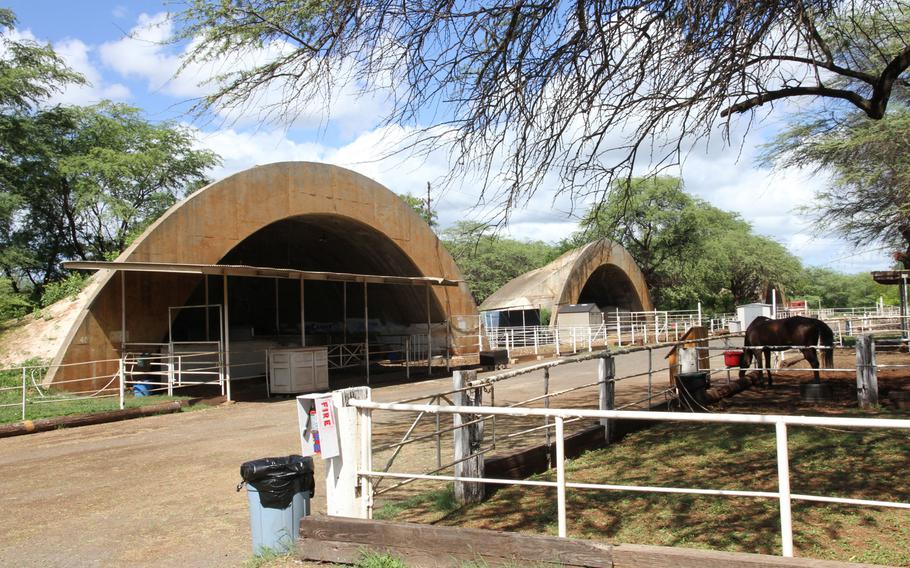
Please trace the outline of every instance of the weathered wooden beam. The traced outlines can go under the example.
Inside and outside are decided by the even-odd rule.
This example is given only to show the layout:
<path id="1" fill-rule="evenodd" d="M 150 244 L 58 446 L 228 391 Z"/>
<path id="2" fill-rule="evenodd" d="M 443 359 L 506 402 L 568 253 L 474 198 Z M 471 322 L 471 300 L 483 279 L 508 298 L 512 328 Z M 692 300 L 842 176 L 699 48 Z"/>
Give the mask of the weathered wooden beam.
<path id="1" fill-rule="evenodd" d="M 102 412 L 73 415 L 42 419 L 27 420 L 10 424 L 0 425 L 0 438 L 9 437 L 63 428 L 70 428 L 126 420 L 138 417 L 179 412 L 182 407 L 190 405 L 189 401 L 172 401 L 159 404 Z"/>
<path id="2" fill-rule="evenodd" d="M 353 564 L 367 551 L 391 555 L 402 560 L 411 568 L 461 568 L 467 561 L 486 566 L 561 566 L 567 568 L 727 568 L 733 566 L 745 568 L 873 568 L 873 565 L 801 558 L 668 547 L 624 544 L 616 545 L 581 540 L 477 529 L 316 516 L 303 518 L 296 548 L 298 557 L 303 560 Z"/>
<path id="3" fill-rule="evenodd" d="M 804 558 L 789 558 L 780 556 L 701 550 L 683 548 L 626 544 L 612 546 L 612 555 L 615 568 L 728 568 L 732 567 L 743 568 L 881 568 L 881 565 L 861 564 Z"/>
<path id="4" fill-rule="evenodd" d="M 487 566 L 546 566 L 607 568 L 612 566 L 609 545 L 547 536 L 538 536 L 515 533 L 406 523 L 383 522 L 323 517 L 306 517 L 301 521 L 300 537 L 295 548 L 300 559 L 351 564 L 357 561 L 366 550 L 390 554 L 403 560 L 410 568 L 433 567 L 447 567 L 460 568 L 467 562 L 475 562 Z"/>

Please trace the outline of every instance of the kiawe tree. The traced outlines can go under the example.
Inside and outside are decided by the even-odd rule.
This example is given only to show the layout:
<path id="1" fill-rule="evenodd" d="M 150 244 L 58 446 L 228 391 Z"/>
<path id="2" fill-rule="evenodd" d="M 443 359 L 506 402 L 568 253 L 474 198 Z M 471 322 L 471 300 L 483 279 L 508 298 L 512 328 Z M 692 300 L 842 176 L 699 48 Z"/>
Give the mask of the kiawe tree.
<path id="1" fill-rule="evenodd" d="M 572 247 L 606 237 L 624 246 L 642 270 L 655 304 L 662 309 L 692 309 L 700 300 L 707 309 L 728 312 L 737 304 L 756 300 L 769 284 L 789 288 L 799 279 L 801 264 L 783 246 L 769 238 L 754 234 L 750 225 L 735 214 L 715 208 L 703 200 L 687 195 L 680 179 L 669 177 L 634 178 L 624 187 L 611 193 L 605 203 L 590 210 L 580 222 L 581 230 L 570 240 Z"/>
<path id="2" fill-rule="evenodd" d="M 898 70 L 907 58 L 907 46 L 910 41 L 910 8 L 903 2 L 883 3 L 880 10 L 853 11 L 850 21 L 857 33 L 847 41 L 830 42 L 832 57 L 850 62 L 851 66 L 862 72 L 841 77 L 833 84 L 875 93 L 886 88 L 893 103 L 887 120 L 874 120 L 884 113 L 871 113 L 860 104 L 859 109 L 833 101 L 812 106 L 790 117 L 788 127 L 766 146 L 760 159 L 764 164 L 808 169 L 826 178 L 827 183 L 817 193 L 813 206 L 802 209 L 812 217 L 816 231 L 824 234 L 837 233 L 861 248 L 878 244 L 891 251 L 895 260 L 910 270 L 910 157 L 907 152 L 910 135 L 910 96 L 906 72 Z M 896 77 L 890 86 L 870 81 L 879 72 Z"/>
<path id="3" fill-rule="evenodd" d="M 766 149 L 764 160 L 782 167 L 796 167 L 807 168 L 828 177 L 828 183 L 817 193 L 814 207 L 804 207 L 804 212 L 812 217 L 819 233 L 834 231 L 861 247 L 879 244 L 892 251 L 894 260 L 910 270 L 910 153 L 910 109 L 901 105 L 887 121 L 871 121 L 862 116 L 855 115 L 846 120 L 833 122 L 828 118 L 805 116 L 799 119 L 773 141 Z"/>
<path id="4" fill-rule="evenodd" d="M 359 2 L 314 2 L 309 0 L 192 0 L 178 18 L 181 26 L 175 41 L 187 41 L 186 67 L 215 62 L 226 71 L 212 80 L 210 94 L 198 102 L 197 111 L 261 110 L 266 117 L 286 122 L 325 103 L 340 86 L 383 95 L 388 103 L 375 122 L 415 127 L 409 147 L 428 151 L 442 146 L 450 152 L 450 180 L 479 172 L 483 204 L 500 204 L 503 217 L 545 185 L 579 198 L 603 199 L 615 178 L 630 177 L 636 165 L 655 170 L 677 161 L 694 140 L 718 133 L 728 137 L 731 117 L 745 113 L 745 123 L 763 117 L 758 108 L 782 100 L 807 97 L 841 102 L 873 119 L 883 119 L 893 92 L 903 84 L 910 61 L 908 37 L 895 22 L 902 20 L 907 4 L 874 0 L 780 0 L 773 2 L 646 0 L 453 2 L 434 0 Z"/>
<path id="5" fill-rule="evenodd" d="M 63 277 L 59 262 L 70 259 L 108 259 L 120 253 L 136 235 L 178 199 L 207 181 L 206 172 L 219 161 L 212 152 L 196 149 L 190 130 L 173 123 L 152 123 L 144 119 L 139 110 L 126 105 L 107 102 L 85 107 L 50 105 L 47 99 L 70 84 L 85 82 L 84 78 L 68 68 L 51 48 L 28 40 L 13 40 L 6 32 L 14 26 L 15 19 L 9 10 L 0 10 L 0 219 L 0 266 L 14 291 L 27 290 L 37 300 L 46 284 Z"/>

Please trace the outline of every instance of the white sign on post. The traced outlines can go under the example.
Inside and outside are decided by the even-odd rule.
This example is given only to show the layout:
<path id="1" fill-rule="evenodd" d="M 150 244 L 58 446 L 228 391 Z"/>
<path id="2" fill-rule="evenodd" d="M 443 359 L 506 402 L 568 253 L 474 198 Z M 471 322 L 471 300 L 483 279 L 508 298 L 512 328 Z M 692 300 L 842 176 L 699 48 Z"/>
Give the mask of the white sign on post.
<path id="1" fill-rule="evenodd" d="M 336 418 L 332 401 L 331 395 L 326 393 L 301 395 L 297 398 L 298 404 L 298 415 L 302 455 L 307 456 L 319 455 L 324 459 L 334 458 L 340 454 Z"/>
<path id="2" fill-rule="evenodd" d="M 331 396 L 320 398 L 316 400 L 316 428 L 319 434 L 319 438 L 321 449 L 321 454 L 324 459 L 332 458 L 339 455 L 339 449 L 337 425 Z"/>

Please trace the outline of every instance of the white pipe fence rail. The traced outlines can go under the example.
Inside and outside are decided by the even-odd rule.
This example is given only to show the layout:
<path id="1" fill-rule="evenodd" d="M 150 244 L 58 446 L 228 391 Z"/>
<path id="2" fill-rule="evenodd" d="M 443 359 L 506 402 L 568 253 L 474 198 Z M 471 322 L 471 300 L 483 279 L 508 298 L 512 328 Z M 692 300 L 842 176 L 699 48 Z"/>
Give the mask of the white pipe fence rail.
<path id="1" fill-rule="evenodd" d="M 601 389 L 608 382 L 615 386 L 629 380 L 647 377 L 647 394 L 634 400 L 624 402 L 617 409 L 641 408 L 650 409 L 656 401 L 667 404 L 676 398 L 675 388 L 668 383 L 658 385 L 654 383 L 655 376 L 671 370 L 669 363 L 655 365 L 654 358 L 655 350 L 677 346 L 677 342 L 649 346 L 627 347 L 617 351 L 599 350 L 510 370 L 468 382 L 465 386 L 398 401 L 402 403 L 425 401 L 429 404 L 453 404 L 449 396 L 480 388 L 488 395 L 492 406 L 496 406 L 496 386 L 535 373 L 542 373 L 542 393 L 508 403 L 506 407 L 519 408 L 543 401 L 544 406 L 550 406 L 551 400 L 587 389 Z M 621 356 L 647 352 L 647 370 L 635 373 L 629 372 L 607 376 L 598 376 L 597 380 L 559 388 L 551 378 L 550 371 L 557 367 L 593 360 L 614 359 Z M 373 453 L 391 449 L 395 450 L 384 469 L 388 472 L 402 447 L 431 439 L 434 440 L 437 459 L 434 471 L 425 473 L 435 473 L 461 462 L 465 459 L 442 463 L 442 434 L 450 432 L 455 428 L 441 428 L 437 414 L 435 431 L 419 435 L 412 435 L 419 423 L 427 417 L 419 413 L 399 441 L 374 447 Z M 483 415 L 469 424 L 484 423 L 491 440 L 488 446 L 477 454 L 485 454 L 498 450 L 500 442 L 513 441 L 517 438 L 537 433 L 542 435 L 545 444 L 550 447 L 552 423 L 546 421 L 541 425 L 520 429 L 509 428 L 501 432 L 494 415 Z M 729 340 L 739 335 L 692 340 L 695 344 L 724 341 L 724 350 L 730 349 Z M 380 493 L 391 491 L 412 481 L 406 479 L 400 483 L 383 489 Z M 707 357 L 723 357 L 722 353 Z"/>
<path id="2" fill-rule="evenodd" d="M 844 504 L 858 506 L 910 509 L 910 503 L 881 500 L 846 498 L 821 495 L 795 494 L 791 492 L 787 427 L 795 425 L 834 428 L 876 428 L 910 430 L 910 420 L 768 415 L 740 414 L 719 414 L 639 411 L 501 407 L 485 406 L 447 406 L 428 404 L 382 403 L 357 399 L 349 401 L 350 406 L 359 409 L 362 421 L 370 425 L 372 411 L 384 411 L 418 413 L 434 415 L 445 414 L 482 415 L 520 417 L 538 417 L 554 420 L 556 481 L 521 480 L 415 473 L 392 473 L 374 470 L 371 465 L 371 428 L 362 428 L 359 441 L 358 455 L 363 455 L 362 468 L 357 473 L 359 483 L 370 489 L 374 479 L 388 478 L 549 487 L 557 488 L 558 533 L 560 537 L 567 537 L 567 516 L 566 489 L 667 493 L 737 497 L 770 498 L 779 500 L 782 544 L 782 556 L 793 557 L 793 536 L 791 504 L 793 500 Z M 722 489 L 578 483 L 567 480 L 565 471 L 564 426 L 567 419 L 634 420 L 769 425 L 775 426 L 778 491 L 727 490 Z M 372 505 L 368 504 L 362 508 L 367 518 L 370 514 Z"/>
<path id="3" fill-rule="evenodd" d="M 619 347 L 639 344 L 643 345 L 678 341 L 692 325 L 698 325 L 699 321 L 691 317 L 673 320 L 666 312 L 640 312 L 640 317 L 618 318 L 614 322 L 587 326 L 561 326 L 487 327 L 484 333 L 490 349 L 506 349 L 510 357 L 514 354 L 529 354 L 538 355 L 544 352 L 554 352 L 558 357 L 568 352 L 573 354 L 613 345 Z M 856 336 L 870 333 L 883 334 L 894 334 L 910 341 L 910 318 L 887 310 L 867 313 L 854 309 L 836 313 L 833 309 L 821 311 L 822 318 L 834 332 L 836 344 L 843 346 L 845 337 Z M 705 319 L 700 322 L 708 328 L 711 335 L 720 332 L 726 333 L 729 322 L 736 318 L 728 314 Z M 779 311 L 779 317 L 786 317 L 786 313 Z"/>

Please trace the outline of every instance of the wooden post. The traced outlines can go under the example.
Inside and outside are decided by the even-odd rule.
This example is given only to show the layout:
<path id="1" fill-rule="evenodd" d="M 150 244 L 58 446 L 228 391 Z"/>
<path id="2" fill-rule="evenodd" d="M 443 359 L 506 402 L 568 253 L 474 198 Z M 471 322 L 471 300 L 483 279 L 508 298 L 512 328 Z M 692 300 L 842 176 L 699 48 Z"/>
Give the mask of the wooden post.
<path id="1" fill-rule="evenodd" d="M 340 455 L 325 460 L 326 511 L 327 515 L 360 518 L 368 508 L 362 502 L 361 483 L 358 477 L 358 470 L 371 467 L 369 463 L 361 463 L 367 454 L 361 448 L 364 424 L 357 409 L 349 405 L 349 401 L 355 399 L 370 400 L 371 392 L 369 387 L 352 387 L 331 392 L 337 428 Z"/>
<path id="2" fill-rule="evenodd" d="M 598 360 L 599 410 L 612 410 L 616 407 L 614 405 L 615 393 L 615 384 L 613 381 L 615 374 L 615 360 L 611 357 L 605 357 Z M 600 422 L 604 429 L 605 442 L 609 444 L 613 441 L 614 437 L 613 419 L 602 418 Z"/>
<path id="3" fill-rule="evenodd" d="M 482 455 L 478 454 L 481 448 L 484 433 L 483 422 L 459 427 L 480 417 L 475 414 L 453 414 L 454 440 L 455 477 L 484 478 L 484 460 Z M 453 375 L 454 402 L 456 406 L 482 406 L 482 387 L 462 391 L 467 383 L 476 379 L 477 371 L 455 371 Z M 481 502 L 484 497 L 484 484 L 475 482 L 463 482 L 455 481 L 455 501 L 461 505 Z"/>
<path id="4" fill-rule="evenodd" d="M 873 335 L 863 335 L 856 338 L 857 397 L 861 408 L 868 408 L 878 405 L 878 391 L 875 361 L 875 344 Z"/>

